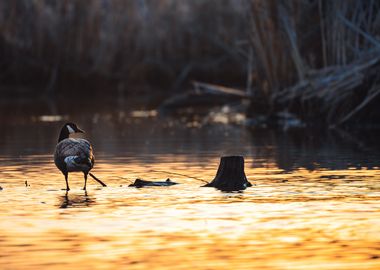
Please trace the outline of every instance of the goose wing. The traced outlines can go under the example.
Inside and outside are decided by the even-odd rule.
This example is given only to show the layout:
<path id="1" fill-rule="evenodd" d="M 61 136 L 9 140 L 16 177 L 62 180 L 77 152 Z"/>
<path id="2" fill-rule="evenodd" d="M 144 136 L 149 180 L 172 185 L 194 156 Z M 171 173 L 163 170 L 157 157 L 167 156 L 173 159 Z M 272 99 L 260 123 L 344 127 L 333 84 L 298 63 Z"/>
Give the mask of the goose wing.
<path id="1" fill-rule="evenodd" d="M 60 157 L 75 156 L 75 155 L 85 157 L 91 158 L 93 156 L 93 152 L 91 144 L 86 140 L 84 139 L 79 139 L 67 138 L 69 139 L 62 140 L 56 147 L 56 149 L 55 154 Z"/>
<path id="2" fill-rule="evenodd" d="M 63 140 L 57 144 L 54 156 L 55 162 L 58 167 L 62 167 L 65 162 L 68 170 L 69 169 L 70 171 L 75 169 L 76 166 L 78 170 L 86 169 L 83 167 L 87 167 L 87 169 L 91 169 L 94 164 L 94 157 L 92 147 L 88 141 L 84 139 L 77 139 L 70 138 Z"/>

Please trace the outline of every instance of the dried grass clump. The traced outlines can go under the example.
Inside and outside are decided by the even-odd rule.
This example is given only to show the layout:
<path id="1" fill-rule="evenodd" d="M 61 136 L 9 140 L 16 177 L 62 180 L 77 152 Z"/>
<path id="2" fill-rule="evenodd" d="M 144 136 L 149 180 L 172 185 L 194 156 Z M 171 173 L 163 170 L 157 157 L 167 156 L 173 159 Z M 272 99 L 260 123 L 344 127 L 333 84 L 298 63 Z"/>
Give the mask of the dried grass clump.
<path id="1" fill-rule="evenodd" d="M 266 99 L 267 104 L 296 111 L 304 115 L 320 115 L 320 119 L 325 119 L 330 123 L 344 123 L 378 96 L 378 90 L 380 83 L 379 72 L 380 38 L 380 3 L 376 1 L 359 1 L 349 0 L 327 1 L 320 0 L 310 1 L 272 1 L 251 1 L 250 44 L 255 57 L 251 58 L 254 66 L 251 77 L 256 79 L 254 85 L 258 86 L 254 91 L 257 97 Z"/>
<path id="2" fill-rule="evenodd" d="M 75 0 L 52 1 L 46 0 L 8 0 L 0 2 L 0 10 L 4 13 L 0 17 L 0 42 L 12 52 L 8 57 L 13 64 L 15 72 L 27 62 L 31 66 L 54 72 L 70 71 L 85 76 L 92 74 L 100 74 L 108 78 L 127 79 L 146 79 L 146 73 L 158 73 L 162 80 L 174 81 L 181 75 L 185 81 L 188 74 L 194 70 L 206 70 L 210 73 L 222 70 L 220 63 L 235 61 L 235 66 L 223 70 L 236 70 L 238 54 L 231 48 L 234 42 L 242 37 L 244 32 L 245 19 L 240 16 L 244 12 L 245 0 L 204 0 L 186 1 L 166 0 L 152 1 L 136 0 L 132 1 L 112 0 L 91 0 L 87 1 Z"/>

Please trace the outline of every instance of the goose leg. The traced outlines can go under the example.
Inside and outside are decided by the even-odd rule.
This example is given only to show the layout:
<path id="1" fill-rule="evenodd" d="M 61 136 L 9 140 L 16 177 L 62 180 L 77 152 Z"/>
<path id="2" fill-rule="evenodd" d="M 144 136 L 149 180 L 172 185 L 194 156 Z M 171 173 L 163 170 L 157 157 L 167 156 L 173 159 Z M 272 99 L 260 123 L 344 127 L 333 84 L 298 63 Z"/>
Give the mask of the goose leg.
<path id="1" fill-rule="evenodd" d="M 86 186 L 87 178 L 88 173 L 84 173 L 84 177 L 85 181 L 84 185 L 83 190 L 86 190 Z"/>
<path id="2" fill-rule="evenodd" d="M 70 189 L 68 183 L 68 173 L 63 174 L 65 175 L 66 187 L 66 191 L 69 191 Z"/>

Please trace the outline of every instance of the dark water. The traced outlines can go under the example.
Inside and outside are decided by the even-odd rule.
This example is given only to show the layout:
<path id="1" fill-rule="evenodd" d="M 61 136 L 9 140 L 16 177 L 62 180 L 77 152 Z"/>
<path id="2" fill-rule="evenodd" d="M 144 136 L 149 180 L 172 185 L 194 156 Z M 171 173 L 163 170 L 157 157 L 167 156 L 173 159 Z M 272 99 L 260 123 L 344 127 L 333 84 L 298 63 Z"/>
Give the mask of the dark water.
<path id="1" fill-rule="evenodd" d="M 0 215 L 0 268 L 5 269 L 112 269 L 116 268 L 139 269 L 285 269 L 380 269 L 380 204 L 380 156 L 377 132 L 332 130 L 328 132 L 301 129 L 284 131 L 264 130 L 250 130 L 241 126 L 214 124 L 158 117 L 150 108 L 146 108 L 147 100 L 131 102 L 107 100 L 76 104 L 67 100 L 54 103 L 43 100 L 36 102 L 1 102 L 0 163 L 0 204 L 2 208 Z M 52 163 L 52 156 L 60 127 L 66 119 L 78 123 L 86 132 L 85 136 L 93 143 L 96 157 L 95 174 L 109 185 L 105 189 L 90 180 L 87 192 L 81 190 L 83 183 L 82 174 L 70 174 L 70 192 L 64 192 L 64 178 Z M 245 155 L 247 177 L 255 185 L 242 193 L 223 193 L 210 188 L 200 188 L 203 180 L 212 181 L 221 155 Z M 182 184 L 166 188 L 153 188 L 135 189 L 127 186 L 137 177 L 149 180 L 170 178 Z"/>

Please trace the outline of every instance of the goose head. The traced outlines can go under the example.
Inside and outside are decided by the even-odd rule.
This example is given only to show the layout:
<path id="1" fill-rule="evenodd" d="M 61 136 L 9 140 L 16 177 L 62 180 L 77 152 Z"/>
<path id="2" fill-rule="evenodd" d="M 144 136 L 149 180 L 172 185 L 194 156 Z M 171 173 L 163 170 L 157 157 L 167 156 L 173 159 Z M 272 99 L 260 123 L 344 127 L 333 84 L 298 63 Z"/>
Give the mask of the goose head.
<path id="1" fill-rule="evenodd" d="M 75 123 L 70 122 L 65 124 L 64 124 L 61 130 L 58 141 L 59 142 L 67 138 L 69 138 L 69 135 L 75 133 L 86 133 L 78 127 Z"/>
<path id="2" fill-rule="evenodd" d="M 75 123 L 73 123 L 69 122 L 71 123 L 66 123 L 64 126 L 70 134 L 73 133 L 86 133 L 78 127 Z"/>

